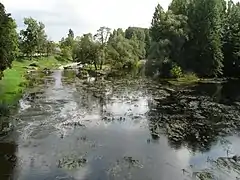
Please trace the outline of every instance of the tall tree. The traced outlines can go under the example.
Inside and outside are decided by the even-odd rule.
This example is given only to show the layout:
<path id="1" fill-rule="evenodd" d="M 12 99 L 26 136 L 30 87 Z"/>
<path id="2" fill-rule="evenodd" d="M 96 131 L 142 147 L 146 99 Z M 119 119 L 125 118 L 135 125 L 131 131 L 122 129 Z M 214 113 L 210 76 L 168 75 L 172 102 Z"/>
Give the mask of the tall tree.
<path id="1" fill-rule="evenodd" d="M 144 28 L 145 36 L 145 48 L 146 54 L 145 58 L 147 58 L 149 53 L 149 50 L 151 45 L 151 41 L 150 30 L 146 28 L 145 30 Z"/>
<path id="2" fill-rule="evenodd" d="M 135 37 L 140 41 L 144 41 L 145 39 L 145 34 L 144 30 L 145 30 L 144 28 L 136 27 L 128 27 L 125 32 L 125 36 L 127 39 L 131 39 L 133 36 L 137 36 Z"/>
<path id="3" fill-rule="evenodd" d="M 188 14 L 188 9 L 190 1 L 191 0 L 172 0 L 171 4 L 169 6 L 168 10 L 171 10 L 174 14 L 179 15 L 179 14 L 187 16 Z"/>
<path id="4" fill-rule="evenodd" d="M 60 42 L 61 54 L 62 58 L 72 60 L 75 58 L 73 52 L 75 44 L 74 33 L 72 29 L 69 29 L 68 34 L 66 38 L 62 38 Z"/>
<path id="5" fill-rule="evenodd" d="M 44 24 L 30 17 L 31 18 L 26 18 L 24 19 L 24 23 L 26 27 L 26 29 L 20 31 L 20 36 L 21 40 L 20 45 L 21 43 L 21 49 L 23 53 L 31 57 L 31 60 L 34 53 L 43 51 L 46 41 L 46 36 L 44 28 L 45 28 Z"/>
<path id="6" fill-rule="evenodd" d="M 16 57 L 18 50 L 18 38 L 16 30 L 16 25 L 15 21 L 11 18 L 11 14 L 7 13 L 6 13 L 4 5 L 0 3 L 0 79 L 2 78 L 3 74 L 3 72 L 6 68 L 11 67 L 11 63 L 14 59 Z"/>
<path id="7" fill-rule="evenodd" d="M 49 56 L 54 53 L 56 46 L 56 45 L 53 41 L 49 40 L 47 40 L 46 45 L 45 49 L 46 47 L 46 55 Z"/>
<path id="8" fill-rule="evenodd" d="M 100 46 L 101 46 L 99 42 L 95 42 L 93 38 L 92 34 L 86 34 L 82 36 L 84 37 L 79 38 L 74 48 L 73 52 L 75 59 L 75 61 L 83 63 L 91 64 L 94 65 L 95 69 L 97 70 L 100 64 L 99 62 L 99 58 Z"/>
<path id="9" fill-rule="evenodd" d="M 110 36 L 111 32 L 110 33 L 111 29 L 107 27 L 101 27 L 97 30 L 97 34 L 94 35 L 94 37 L 101 45 L 100 60 L 100 69 L 102 69 L 102 67 L 106 58 L 107 48 L 106 50 L 108 40 Z"/>
<path id="10" fill-rule="evenodd" d="M 138 55 L 137 53 L 136 55 L 136 46 L 135 41 L 130 40 L 126 38 L 120 33 L 121 34 L 115 34 L 113 38 L 109 41 L 107 51 L 108 49 L 108 53 L 107 54 L 109 62 L 112 66 L 112 67 L 117 68 L 131 67 L 132 66 L 139 60 Z"/>
<path id="11" fill-rule="evenodd" d="M 226 13 L 225 20 L 225 24 L 223 40 L 224 63 L 224 75 L 229 76 L 234 76 L 238 77 L 240 74 L 240 5 L 239 3 L 235 4 L 232 0 L 228 2 L 228 7 Z"/>
<path id="12" fill-rule="evenodd" d="M 37 42 L 38 41 L 37 45 L 38 43 L 37 52 L 41 54 L 47 53 L 46 52 L 46 46 L 48 42 L 47 40 L 47 36 L 45 32 L 45 25 L 41 22 L 39 22 L 38 25 L 38 30 L 37 35 L 38 33 L 37 40 L 38 38 Z"/>
<path id="13" fill-rule="evenodd" d="M 146 45 L 146 37 L 145 30 L 144 28 L 136 27 L 131 27 L 127 28 L 125 32 L 125 36 L 127 39 L 131 39 L 133 42 L 134 40 L 135 50 L 137 52 L 140 59 L 144 59 L 146 56 L 146 50 L 147 52 Z"/>
<path id="14" fill-rule="evenodd" d="M 162 65 L 167 62 L 172 64 L 176 63 L 179 65 L 183 64 L 182 57 L 181 59 L 182 53 L 182 49 L 184 45 L 188 38 L 188 32 L 187 17 L 183 15 L 177 15 L 173 14 L 170 10 L 166 12 L 164 12 L 162 7 L 159 5 L 155 8 L 155 12 L 153 16 L 152 25 L 150 29 L 150 32 L 152 39 L 151 47 L 149 51 L 149 59 L 153 61 L 154 64 L 159 67 L 158 71 L 162 71 L 163 73 L 163 67 Z M 165 72 L 164 70 L 164 76 L 167 76 Z"/>
<path id="15" fill-rule="evenodd" d="M 223 5 L 222 0 L 192 0 L 189 6 L 188 18 L 188 22 L 190 29 L 190 39 L 186 47 L 187 51 L 186 52 L 187 63 L 188 67 L 201 76 L 217 76 L 222 74 L 223 62 L 222 44 L 221 40 L 222 30 L 221 28 L 222 22 Z"/>
<path id="16" fill-rule="evenodd" d="M 74 33 L 72 29 L 69 29 L 68 37 L 72 39 L 74 39 Z"/>
<path id="17" fill-rule="evenodd" d="M 159 33 L 161 32 L 161 28 L 160 23 L 164 20 L 165 16 L 165 13 L 161 5 L 159 4 L 158 4 L 155 9 L 155 10 L 152 21 L 150 30 L 150 34 L 153 42 L 157 42 L 159 41 L 161 37 Z"/>

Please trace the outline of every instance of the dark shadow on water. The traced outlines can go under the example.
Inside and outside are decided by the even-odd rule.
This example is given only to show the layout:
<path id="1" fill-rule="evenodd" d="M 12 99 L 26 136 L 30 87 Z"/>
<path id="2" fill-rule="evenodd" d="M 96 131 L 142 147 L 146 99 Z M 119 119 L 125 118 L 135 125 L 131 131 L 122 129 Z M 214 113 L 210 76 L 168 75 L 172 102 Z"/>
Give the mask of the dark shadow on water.
<path id="1" fill-rule="evenodd" d="M 198 151 L 205 152 L 210 150 L 212 146 L 216 144 L 220 138 L 232 135 L 239 132 L 240 106 L 235 102 L 239 102 L 240 94 L 239 88 L 240 86 L 240 81 L 230 81 L 223 84 L 200 84 L 189 89 L 184 89 L 171 93 L 168 97 L 158 101 L 156 105 L 155 101 L 149 102 L 150 111 L 148 112 L 149 126 L 153 139 L 157 138 L 163 134 L 167 136 L 172 147 L 178 149 L 183 146 L 190 148 L 193 152 Z"/>
<path id="2" fill-rule="evenodd" d="M 240 90 L 239 92 L 240 84 L 240 80 L 229 80 L 229 81 L 222 83 L 200 83 L 196 86 L 192 88 L 193 92 L 192 91 L 193 95 L 203 95 L 207 96 L 212 97 L 214 101 L 221 103 L 230 105 L 234 102 L 240 101 Z"/>
<path id="3" fill-rule="evenodd" d="M 8 180 L 13 178 L 13 174 L 14 170 L 15 167 L 17 162 L 17 158 L 15 154 L 17 150 L 17 146 L 13 143 L 2 143 L 4 142 L 0 143 L 0 179 L 3 180 Z"/>

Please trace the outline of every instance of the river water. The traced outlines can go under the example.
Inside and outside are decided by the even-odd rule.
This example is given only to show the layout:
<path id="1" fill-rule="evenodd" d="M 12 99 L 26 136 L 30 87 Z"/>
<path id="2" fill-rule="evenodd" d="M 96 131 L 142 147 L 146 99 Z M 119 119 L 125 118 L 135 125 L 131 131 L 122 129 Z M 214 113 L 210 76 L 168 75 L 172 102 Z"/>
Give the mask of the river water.
<path id="1" fill-rule="evenodd" d="M 45 77 L 39 85 L 29 91 L 20 101 L 20 109 L 8 119 L 9 125 L 13 130 L 0 137 L 0 179 L 35 180 L 108 180 L 121 180 L 125 179 L 140 180 L 177 180 L 200 179 L 239 179 L 240 165 L 238 154 L 240 150 L 239 128 L 240 90 L 239 92 L 240 83 L 235 81 L 224 83 L 199 84 L 183 87 L 174 87 L 147 79 L 137 78 L 130 80 L 126 77 L 106 80 L 92 78 L 84 79 L 77 78 L 74 71 L 67 71 L 57 70 Z"/>

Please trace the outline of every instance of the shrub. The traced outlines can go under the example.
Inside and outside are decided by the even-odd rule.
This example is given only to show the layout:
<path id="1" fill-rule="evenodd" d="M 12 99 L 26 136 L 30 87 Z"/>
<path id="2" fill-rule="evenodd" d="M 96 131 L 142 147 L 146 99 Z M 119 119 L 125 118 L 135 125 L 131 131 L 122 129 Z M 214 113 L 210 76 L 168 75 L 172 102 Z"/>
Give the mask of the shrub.
<path id="1" fill-rule="evenodd" d="M 174 64 L 170 71 L 171 75 L 171 77 L 175 78 L 179 78 L 183 76 L 183 73 L 181 67 L 175 64 Z"/>
<path id="2" fill-rule="evenodd" d="M 184 74 L 183 78 L 187 81 L 195 81 L 199 80 L 199 79 L 195 73 L 189 72 L 185 74 Z"/>

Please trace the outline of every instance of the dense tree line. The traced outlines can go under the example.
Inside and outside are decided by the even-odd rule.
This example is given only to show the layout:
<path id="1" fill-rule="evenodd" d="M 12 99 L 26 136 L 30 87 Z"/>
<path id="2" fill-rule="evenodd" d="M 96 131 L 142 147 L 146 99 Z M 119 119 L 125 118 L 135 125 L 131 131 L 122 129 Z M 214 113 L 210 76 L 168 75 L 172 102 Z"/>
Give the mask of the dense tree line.
<path id="1" fill-rule="evenodd" d="M 147 55 L 147 51 L 150 46 L 150 37 L 148 29 L 133 27 L 129 27 L 125 32 L 123 29 L 119 28 L 112 31 L 107 27 L 101 27 L 97 30 L 96 34 L 92 35 L 91 33 L 85 34 L 83 36 L 74 38 L 74 36 L 70 36 L 70 34 L 73 34 L 72 30 L 70 29 L 67 37 L 62 39 L 59 43 L 60 44 L 62 57 L 65 58 L 71 59 L 78 62 L 85 63 L 93 65 L 97 69 L 102 69 L 106 64 L 112 68 L 120 69 L 125 68 L 129 68 L 136 65 L 140 59 L 145 59 Z"/>
<path id="2" fill-rule="evenodd" d="M 178 67 L 187 72 L 193 72 L 202 77 L 231 76 L 240 76 L 239 52 L 240 34 L 240 4 L 232 1 L 216 0 L 173 0 L 166 12 L 160 5 L 156 6 L 150 30 L 152 41 L 149 53 L 150 64 L 157 69 L 154 69 L 164 76 L 172 75 L 170 69 Z"/>
<path id="3" fill-rule="evenodd" d="M 34 56 L 47 56 L 52 54 L 59 46 L 59 58 L 90 64 L 91 64 L 97 69 L 103 69 L 105 64 L 109 67 L 118 69 L 127 68 L 138 65 L 139 60 L 147 59 L 147 68 L 151 74 L 156 73 L 166 77 L 179 77 L 184 73 L 191 72 L 195 73 L 199 76 L 203 77 L 240 76 L 240 3 L 234 3 L 233 1 L 217 0 L 173 0 L 166 11 L 158 4 L 155 9 L 150 28 L 130 27 L 125 30 L 120 28 L 112 30 L 107 27 L 100 27 L 95 34 L 85 34 L 81 36 L 76 36 L 71 28 L 66 36 L 57 43 L 49 40 L 45 32 L 45 25 L 32 18 L 24 18 L 25 29 L 23 29 L 17 35 L 15 21 L 12 19 L 10 14 L 6 13 L 4 6 L 0 2 L 0 66 L 1 78 L 3 70 L 10 66 L 12 61 L 18 56 L 22 56 L 31 58 Z"/>

